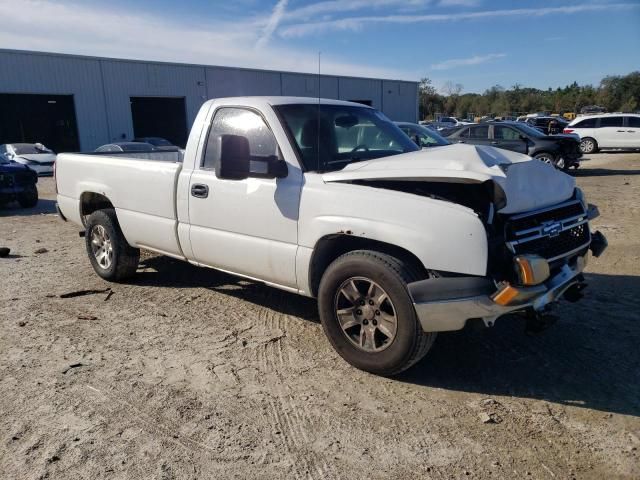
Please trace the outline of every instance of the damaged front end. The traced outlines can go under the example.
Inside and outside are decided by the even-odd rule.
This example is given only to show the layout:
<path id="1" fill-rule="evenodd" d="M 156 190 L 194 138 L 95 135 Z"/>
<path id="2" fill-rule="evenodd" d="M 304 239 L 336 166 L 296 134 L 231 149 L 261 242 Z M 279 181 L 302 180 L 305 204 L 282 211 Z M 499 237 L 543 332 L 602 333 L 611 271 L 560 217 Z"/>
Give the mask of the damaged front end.
<path id="1" fill-rule="evenodd" d="M 548 312 L 549 305 L 562 297 L 570 301 L 579 300 L 586 285 L 582 273 L 587 263 L 589 250 L 596 257 L 602 254 L 607 245 L 605 237 L 599 232 L 591 233 L 588 221 L 598 215 L 597 208 L 585 203 L 580 190 L 576 189 L 572 199 L 557 205 L 519 214 L 498 214 L 487 227 L 490 247 L 487 277 L 444 276 L 431 278 L 410 284 L 409 289 L 423 329 L 429 332 L 460 330 L 470 319 L 481 319 L 485 326 L 493 326 L 497 318 L 509 313 L 522 312 L 526 314 L 528 330 L 533 332 L 541 330 L 551 322 Z"/>

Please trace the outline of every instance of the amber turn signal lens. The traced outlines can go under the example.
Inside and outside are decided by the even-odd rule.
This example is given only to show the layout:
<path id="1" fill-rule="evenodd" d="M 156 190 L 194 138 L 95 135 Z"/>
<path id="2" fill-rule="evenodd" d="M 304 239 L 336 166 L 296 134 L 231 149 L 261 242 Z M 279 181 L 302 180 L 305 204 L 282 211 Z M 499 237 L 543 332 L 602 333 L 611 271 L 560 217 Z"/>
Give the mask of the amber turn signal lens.
<path id="1" fill-rule="evenodd" d="M 498 304 L 504 306 L 508 305 L 517 297 L 519 293 L 518 289 L 515 288 L 509 285 L 508 285 L 496 293 L 492 297 L 493 301 Z"/>

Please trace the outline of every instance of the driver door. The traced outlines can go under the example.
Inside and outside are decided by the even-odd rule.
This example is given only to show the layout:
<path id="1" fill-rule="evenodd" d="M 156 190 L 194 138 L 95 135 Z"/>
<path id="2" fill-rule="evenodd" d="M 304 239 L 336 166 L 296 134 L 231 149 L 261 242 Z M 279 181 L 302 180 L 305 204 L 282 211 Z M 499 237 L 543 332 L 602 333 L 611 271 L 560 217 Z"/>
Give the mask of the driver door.
<path id="1" fill-rule="evenodd" d="M 299 169 L 289 167 L 285 178 L 247 178 L 243 180 L 230 180 L 217 178 L 214 166 L 220 155 L 219 141 L 222 135 L 238 135 L 248 138 L 251 158 L 262 158 L 281 154 L 275 137 L 262 115 L 254 110 L 238 107 L 219 107 L 214 114 L 200 165 L 196 165 L 190 179 L 189 196 L 190 239 L 194 258 L 198 263 L 286 287 L 296 288 L 295 259 L 297 248 L 297 224 L 302 175 Z"/>

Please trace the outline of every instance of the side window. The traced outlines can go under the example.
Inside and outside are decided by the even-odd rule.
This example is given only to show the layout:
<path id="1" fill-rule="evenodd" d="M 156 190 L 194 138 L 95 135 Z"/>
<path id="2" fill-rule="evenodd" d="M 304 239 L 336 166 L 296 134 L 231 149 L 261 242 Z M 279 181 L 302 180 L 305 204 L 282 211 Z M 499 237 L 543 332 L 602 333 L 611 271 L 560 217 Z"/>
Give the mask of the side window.
<path id="1" fill-rule="evenodd" d="M 273 134 L 260 115 L 250 110 L 240 108 L 224 107 L 217 110 L 213 119 L 201 168 L 208 169 L 213 169 L 216 161 L 220 154 L 219 148 L 221 135 L 237 135 L 247 137 L 249 144 L 251 158 L 264 158 L 272 156 L 278 156 L 278 146 Z"/>
<path id="2" fill-rule="evenodd" d="M 628 122 L 628 126 L 631 127 L 636 128 L 640 128 L 640 117 L 633 117 L 629 116 L 631 117 L 627 117 Z"/>
<path id="3" fill-rule="evenodd" d="M 574 125 L 574 128 L 596 128 L 597 120 L 596 118 L 588 118 L 590 119 L 586 119 L 579 122 Z"/>
<path id="4" fill-rule="evenodd" d="M 601 117 L 600 120 L 600 127 L 622 127 L 623 125 L 623 117 L 619 116 L 613 116 L 609 117 Z"/>
<path id="5" fill-rule="evenodd" d="M 488 137 L 488 133 L 489 127 L 487 126 L 477 126 L 479 127 L 470 128 L 470 133 L 469 137 L 473 139 L 486 140 Z"/>
<path id="6" fill-rule="evenodd" d="M 502 140 L 517 140 L 520 138 L 520 134 L 514 129 L 508 127 L 496 125 L 494 128 L 494 138 Z"/>

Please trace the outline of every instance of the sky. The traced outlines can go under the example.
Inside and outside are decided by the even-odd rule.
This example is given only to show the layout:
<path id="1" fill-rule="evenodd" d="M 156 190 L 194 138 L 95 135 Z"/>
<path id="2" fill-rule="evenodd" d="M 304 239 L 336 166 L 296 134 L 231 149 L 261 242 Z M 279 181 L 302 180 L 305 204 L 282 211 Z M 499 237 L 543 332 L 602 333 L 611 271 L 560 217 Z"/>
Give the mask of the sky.
<path id="1" fill-rule="evenodd" d="M 428 77 L 439 90 L 449 82 L 462 84 L 464 92 L 481 92 L 494 85 L 556 88 L 576 81 L 580 84 L 597 84 L 603 76 L 624 74 L 640 69 L 640 0 L 226 0 L 0 0 L 0 48 L 57 52 L 97 56 L 309 72 L 318 72 L 318 51 L 322 73 L 410 80 Z"/>

